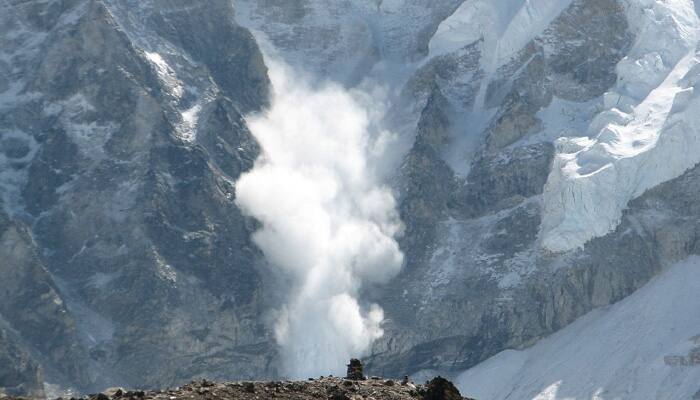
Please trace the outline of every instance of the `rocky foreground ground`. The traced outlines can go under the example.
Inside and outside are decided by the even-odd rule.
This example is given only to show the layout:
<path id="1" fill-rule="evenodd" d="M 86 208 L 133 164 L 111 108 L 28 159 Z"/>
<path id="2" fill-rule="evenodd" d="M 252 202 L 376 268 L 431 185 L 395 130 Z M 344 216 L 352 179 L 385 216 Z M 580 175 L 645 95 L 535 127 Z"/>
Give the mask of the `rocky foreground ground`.
<path id="1" fill-rule="evenodd" d="M 353 380 L 335 377 L 322 377 L 305 381 L 230 382 L 226 383 L 217 383 L 206 380 L 194 381 L 181 387 L 160 391 L 129 391 L 121 389 L 110 389 L 102 393 L 80 397 L 79 400 L 219 400 L 238 399 L 242 400 L 285 399 L 304 400 L 309 399 L 345 400 L 474 400 L 461 395 L 457 388 L 448 380 L 438 377 L 423 384 L 374 377 L 362 380 Z"/>

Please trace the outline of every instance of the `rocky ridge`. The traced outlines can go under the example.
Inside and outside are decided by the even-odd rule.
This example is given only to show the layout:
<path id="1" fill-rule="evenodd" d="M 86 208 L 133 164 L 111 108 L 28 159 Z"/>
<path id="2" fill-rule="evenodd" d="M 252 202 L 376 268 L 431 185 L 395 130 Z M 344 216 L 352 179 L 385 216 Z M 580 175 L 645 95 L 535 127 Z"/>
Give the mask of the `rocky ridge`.
<path id="1" fill-rule="evenodd" d="M 335 377 L 310 378 L 306 381 L 251 381 L 218 383 L 206 380 L 198 380 L 174 389 L 151 391 L 133 391 L 116 388 L 109 389 L 101 393 L 70 399 L 75 400 L 222 400 L 236 399 L 245 400 L 265 399 L 310 400 L 314 399 L 335 400 L 358 400 L 362 399 L 385 400 L 474 400 L 462 396 L 457 388 L 445 378 L 437 377 L 423 384 L 415 384 L 407 380 L 400 381 L 375 377 L 359 380 L 352 380 Z M 0 396 L 7 400 L 21 399 Z"/>

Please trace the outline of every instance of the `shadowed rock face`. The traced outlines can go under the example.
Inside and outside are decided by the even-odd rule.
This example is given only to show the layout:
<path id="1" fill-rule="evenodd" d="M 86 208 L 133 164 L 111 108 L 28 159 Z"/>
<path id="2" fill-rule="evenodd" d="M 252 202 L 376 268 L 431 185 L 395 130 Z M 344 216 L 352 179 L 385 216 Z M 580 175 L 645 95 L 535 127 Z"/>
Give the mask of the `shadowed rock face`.
<path id="1" fill-rule="evenodd" d="M 0 353 L 11 360 L 14 358 L 16 362 L 2 362 L 4 368 L 11 369 L 6 374 L 0 373 L 3 378 L 2 386 L 8 388 L 7 393 L 24 394 L 23 390 L 32 395 L 43 393 L 42 375 L 39 370 L 38 363 L 61 364 L 61 368 L 52 371 L 61 379 L 84 383 L 89 381 L 88 373 L 81 367 L 88 362 L 87 354 L 79 344 L 74 320 L 63 303 L 53 280 L 47 271 L 40 257 L 35 243 L 32 239 L 28 229 L 21 223 L 11 221 L 4 212 L 0 210 L 0 257 L 3 261 L 0 265 L 0 274 L 3 278 L 3 287 L 0 291 Z"/>
<path id="2" fill-rule="evenodd" d="M 50 350 L 53 344 L 66 339 L 71 340 L 70 332 L 65 336 L 70 326 L 70 320 L 61 316 L 62 308 L 53 302 L 58 298 L 50 286 L 50 282 L 36 257 L 36 249 L 25 229 L 10 221 L 6 214 L 0 209 L 0 257 L 4 260 L 0 264 L 0 273 L 3 277 L 3 286 L 0 292 L 0 395 L 26 395 L 34 397 L 44 396 L 42 374 L 36 358 L 29 354 L 25 346 L 24 340 L 12 326 L 20 326 L 31 331 L 34 337 L 26 339 L 46 340 L 43 351 Z M 75 371 L 75 365 L 67 364 L 67 370 Z M 42 329 L 48 325 L 52 326 L 53 331 Z M 61 356 L 54 353 L 50 355 L 62 360 Z"/>
<path id="3" fill-rule="evenodd" d="M 16 174 L 2 182 L 6 199 L 0 233 L 0 255 L 10 262 L 0 264 L 4 289 L 0 293 L 0 318 L 20 339 L 26 361 L 27 391 L 39 385 L 35 366 L 41 365 L 47 381 L 86 390 L 113 385 L 154 386 L 176 382 L 198 375 L 229 378 L 267 375 L 274 352 L 260 316 L 264 308 L 259 291 L 263 279 L 256 264 L 260 254 L 249 241 L 253 224 L 243 218 L 234 203 L 232 182 L 253 163 L 259 151 L 241 115 L 261 108 L 267 103 L 268 81 L 261 55 L 250 33 L 234 23 L 231 2 L 137 2 L 79 1 L 40 2 L 14 2 L 3 7 L 1 47 L 8 52 L 12 67 L 0 60 L 0 81 L 16 81 L 16 100 L 0 107 L 0 149 L 16 161 Z M 15 375 L 0 375 L 0 387 L 16 387 Z"/>
<path id="4" fill-rule="evenodd" d="M 43 381 L 38 365 L 28 354 L 9 337 L 8 332 L 0 328 L 0 378 L 3 386 L 0 390 L 0 395 L 17 396 L 21 395 L 39 398 L 44 396 Z"/>

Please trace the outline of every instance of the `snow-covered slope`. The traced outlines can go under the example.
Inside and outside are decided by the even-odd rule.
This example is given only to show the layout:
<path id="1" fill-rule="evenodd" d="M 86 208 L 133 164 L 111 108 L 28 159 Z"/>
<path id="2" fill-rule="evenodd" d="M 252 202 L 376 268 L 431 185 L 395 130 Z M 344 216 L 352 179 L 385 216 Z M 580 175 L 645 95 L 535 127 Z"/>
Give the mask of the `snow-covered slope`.
<path id="1" fill-rule="evenodd" d="M 697 295 L 700 290 L 700 257 L 695 256 L 675 265 L 650 282 L 647 286 L 613 306 L 592 312 L 566 328 L 523 351 L 507 350 L 462 374 L 458 379 L 459 389 L 481 400 L 554 400 L 558 399 L 595 400 L 627 399 L 644 400 L 685 400 L 696 399 L 700 393 L 700 300 Z"/>
<path id="2" fill-rule="evenodd" d="M 692 67 L 698 64 L 696 52 L 698 21 L 692 0 L 683 1 L 633 2 L 628 5 L 629 22 L 638 32 L 636 43 L 627 56 L 617 66 L 618 81 L 616 87 L 605 94 L 605 109 L 591 123 L 587 137 L 561 138 L 555 143 L 558 151 L 544 193 L 545 202 L 542 229 L 543 246 L 552 251 L 565 251 L 581 247 L 591 238 L 605 235 L 616 226 L 628 201 L 642 194 L 645 190 L 676 177 L 700 161 L 700 133 L 697 128 L 695 107 L 688 107 L 688 103 L 697 101 L 693 89 L 693 77 L 698 72 Z"/>

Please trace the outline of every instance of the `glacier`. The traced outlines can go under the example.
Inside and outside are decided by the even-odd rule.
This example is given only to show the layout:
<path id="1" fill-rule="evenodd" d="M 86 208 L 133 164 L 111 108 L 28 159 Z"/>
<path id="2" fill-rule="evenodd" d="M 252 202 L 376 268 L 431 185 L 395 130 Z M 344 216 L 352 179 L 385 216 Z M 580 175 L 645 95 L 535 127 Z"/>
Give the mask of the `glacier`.
<path id="1" fill-rule="evenodd" d="M 594 118 L 588 129 L 589 136 L 564 137 L 555 141 L 557 152 L 544 192 L 544 211 L 541 231 L 542 247 L 553 252 L 563 252 L 582 247 L 590 239 L 605 235 L 616 227 L 628 202 L 648 189 L 678 176 L 700 161 L 700 136 L 696 110 L 698 99 L 695 90 L 698 59 L 696 53 L 699 23 L 692 1 L 641 1 L 627 4 L 629 24 L 637 31 L 637 39 L 631 51 L 617 66 L 618 81 L 615 88 L 604 95 L 604 110 Z"/>

